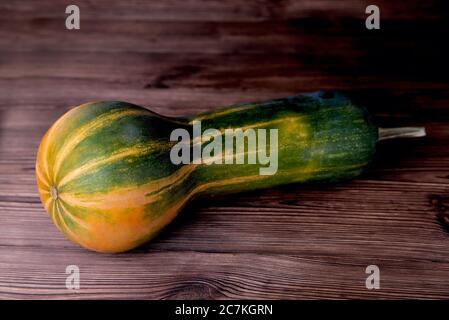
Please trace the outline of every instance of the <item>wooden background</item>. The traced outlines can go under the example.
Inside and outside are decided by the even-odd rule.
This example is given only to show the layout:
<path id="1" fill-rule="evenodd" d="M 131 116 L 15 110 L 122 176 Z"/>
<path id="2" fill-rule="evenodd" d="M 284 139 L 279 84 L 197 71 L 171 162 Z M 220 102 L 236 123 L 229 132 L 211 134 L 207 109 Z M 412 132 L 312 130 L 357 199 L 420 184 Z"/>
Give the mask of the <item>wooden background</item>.
<path id="1" fill-rule="evenodd" d="M 245 298 L 296 299 L 303 298 L 449 298 L 449 235 L 445 222 L 449 222 L 449 64 L 446 43 L 449 38 L 448 5 L 438 1 L 244 0 L 90 1 L 12 0 L 0 2 L 0 298 L 91 298 L 200 299 Z M 130 253 L 114 255 L 89 252 L 66 240 L 51 223 L 39 200 L 34 180 L 34 162 L 39 141 L 46 129 L 71 106 L 94 100 L 123 100 L 146 106 L 165 115 L 186 115 L 229 104 L 274 98 L 321 89 L 344 89 L 355 101 L 368 107 L 381 125 L 426 125 L 429 135 L 425 139 L 384 142 L 370 170 L 356 181 L 334 185 L 295 186 L 196 201 L 156 240 Z M 81 12 L 81 31 L 65 30 L 65 7 L 72 3 L 79 5 Z M 81 290 L 71 292 L 65 288 L 65 267 L 74 264 L 81 269 Z M 375 3 L 381 8 L 381 30 L 366 30 L 365 25 L 365 7 Z M 365 267 L 377 264 L 381 272 L 381 289 L 372 291 L 365 289 Z"/>

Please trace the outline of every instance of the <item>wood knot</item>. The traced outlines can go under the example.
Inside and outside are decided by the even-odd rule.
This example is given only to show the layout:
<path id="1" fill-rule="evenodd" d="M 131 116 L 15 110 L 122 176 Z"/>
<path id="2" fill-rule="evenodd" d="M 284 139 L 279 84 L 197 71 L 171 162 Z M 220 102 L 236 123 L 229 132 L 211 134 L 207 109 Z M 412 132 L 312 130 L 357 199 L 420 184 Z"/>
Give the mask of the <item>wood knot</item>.
<path id="1" fill-rule="evenodd" d="M 437 213 L 437 218 L 440 222 L 446 229 L 448 232 L 449 230 L 449 196 L 435 195 L 431 195 L 430 198 L 430 202 L 432 206 Z"/>

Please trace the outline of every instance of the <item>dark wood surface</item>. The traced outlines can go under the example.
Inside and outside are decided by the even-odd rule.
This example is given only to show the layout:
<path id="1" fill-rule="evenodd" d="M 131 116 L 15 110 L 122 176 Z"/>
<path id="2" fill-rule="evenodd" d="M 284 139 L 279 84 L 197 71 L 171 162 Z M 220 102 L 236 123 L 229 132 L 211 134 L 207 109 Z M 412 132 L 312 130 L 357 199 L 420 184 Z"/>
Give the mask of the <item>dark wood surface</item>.
<path id="1" fill-rule="evenodd" d="M 210 1 L 188 0 L 150 1 L 75 1 L 81 8 L 81 31 L 65 30 L 65 3 L 60 1 L 0 1 L 0 298 L 146 298 L 150 299 L 245 298 L 295 299 L 306 298 L 449 298 L 449 234 L 445 223 L 449 221 L 449 86 L 446 42 L 449 37 L 447 18 L 448 6 L 442 1 L 375 1 L 381 10 L 381 30 L 370 31 L 365 28 L 365 9 L 372 1 L 304 1 L 282 0 Z M 54 227 L 39 201 L 34 180 L 34 162 L 39 141 L 46 129 L 71 106 L 94 100 L 123 100 L 146 106 L 165 115 L 186 115 L 230 104 L 268 99 L 321 89 L 345 90 L 355 101 L 368 107 L 380 125 L 425 125 L 429 134 L 425 139 L 383 142 L 369 171 L 354 181 L 334 185 L 292 186 L 238 195 L 198 200 L 187 207 L 176 221 L 155 240 L 132 252 L 116 255 L 89 252 L 66 240 Z M 80 266 L 82 287 L 76 291 L 67 290 L 65 268 L 72 264 Z M 367 291 L 365 268 L 372 264 L 378 265 L 381 273 L 381 289 Z"/>

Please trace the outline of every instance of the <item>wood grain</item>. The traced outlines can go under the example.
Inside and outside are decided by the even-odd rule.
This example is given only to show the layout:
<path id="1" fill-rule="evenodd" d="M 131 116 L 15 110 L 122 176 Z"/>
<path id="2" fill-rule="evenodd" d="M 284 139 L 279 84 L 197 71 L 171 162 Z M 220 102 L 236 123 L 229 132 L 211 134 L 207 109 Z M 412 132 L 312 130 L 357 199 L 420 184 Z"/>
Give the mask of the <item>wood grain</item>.
<path id="1" fill-rule="evenodd" d="M 143 1 L 76 1 L 81 9 L 81 31 L 69 31 L 64 28 L 65 4 L 51 0 L 35 1 L 0 1 L 0 299 L 70 299 L 93 298 L 192 299 L 240 299 L 449 298 L 449 148 L 449 92 L 447 51 L 447 4 L 442 1 L 376 1 L 381 9 L 381 31 L 367 31 L 364 26 L 366 1 L 301 1 L 287 0 L 211 1 L 189 0 Z M 187 115 L 231 104 L 275 98 L 320 89 L 342 89 L 358 103 L 367 107 L 380 125 L 425 125 L 429 136 L 421 140 L 388 141 L 381 144 L 369 171 L 354 181 L 331 185 L 290 186 L 250 193 L 201 199 L 189 205 L 175 222 L 155 240 L 129 253 L 112 255 L 89 252 L 66 240 L 52 224 L 39 201 L 34 179 L 35 154 L 41 137 L 51 124 L 72 106 L 95 100 L 122 100 L 140 104 L 165 115 Z M 81 269 L 81 289 L 73 292 L 65 288 L 65 267 L 74 264 Z M 367 290 L 365 268 L 373 263 L 381 269 L 381 290 Z"/>

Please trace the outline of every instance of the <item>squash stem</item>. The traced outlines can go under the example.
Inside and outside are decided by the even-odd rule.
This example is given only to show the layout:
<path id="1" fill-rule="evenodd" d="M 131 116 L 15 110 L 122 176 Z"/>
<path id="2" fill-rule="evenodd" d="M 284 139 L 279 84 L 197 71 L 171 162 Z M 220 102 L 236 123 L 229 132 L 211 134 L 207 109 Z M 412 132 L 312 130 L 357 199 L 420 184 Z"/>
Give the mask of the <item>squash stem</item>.
<path id="1" fill-rule="evenodd" d="M 379 128 L 378 130 L 379 136 L 378 140 L 380 141 L 383 140 L 401 138 L 409 138 L 422 137 L 426 136 L 426 132 L 425 127 L 400 127 L 398 128 Z"/>

